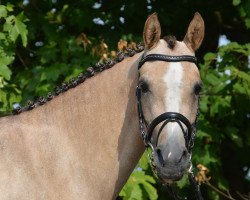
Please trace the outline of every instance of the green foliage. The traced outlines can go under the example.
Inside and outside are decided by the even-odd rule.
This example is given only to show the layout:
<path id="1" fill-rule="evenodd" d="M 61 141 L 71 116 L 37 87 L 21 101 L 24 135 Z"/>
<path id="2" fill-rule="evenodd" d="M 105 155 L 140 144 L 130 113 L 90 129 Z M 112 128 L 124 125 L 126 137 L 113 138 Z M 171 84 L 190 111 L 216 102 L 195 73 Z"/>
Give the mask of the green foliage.
<path id="1" fill-rule="evenodd" d="M 10 41 L 15 42 L 20 34 L 21 37 L 23 46 L 26 46 L 27 44 L 27 36 L 28 30 L 27 32 L 26 25 L 22 22 L 25 22 L 25 17 L 22 12 L 17 16 L 11 15 L 5 18 L 5 22 L 3 26 L 3 31 L 7 33 L 8 33 L 8 38 L 9 36 Z"/>
<path id="2" fill-rule="evenodd" d="M 151 200 L 156 200 L 158 197 L 156 188 L 153 186 L 151 185 L 156 182 L 155 181 L 151 176 L 147 175 L 146 175 L 144 171 L 135 171 L 130 177 L 127 183 L 122 190 L 120 194 L 120 196 L 125 197 L 122 199 L 129 200 L 136 200 L 145 199 L 147 198 Z"/>
<path id="3" fill-rule="evenodd" d="M 56 85 L 68 80 L 77 75 L 92 63 L 97 62 L 97 57 L 101 56 L 103 52 L 100 52 L 99 42 L 97 38 L 89 37 L 81 38 L 76 36 L 81 32 L 77 32 L 72 35 L 64 28 L 66 19 L 65 14 L 69 7 L 66 3 L 62 8 L 58 7 L 56 12 L 52 12 L 53 5 L 41 3 L 40 8 L 43 8 L 43 11 L 36 8 L 29 7 L 29 3 L 26 8 L 22 5 L 22 1 L 17 2 L 13 0 L 13 4 L 8 2 L 6 5 L 0 5 L 0 83 L 0 111 L 10 111 L 14 102 L 25 102 L 29 99 L 33 101 L 34 97 L 45 95 L 54 89 Z M 27 18 L 25 13 L 34 17 Z"/>
<path id="4" fill-rule="evenodd" d="M 145 199 L 156 200 L 158 197 L 157 191 L 154 185 L 156 183 L 154 179 L 151 174 L 146 173 L 148 169 L 150 169 L 146 154 L 145 152 L 139 163 L 134 172 L 133 172 L 128 180 L 126 185 L 125 185 L 120 193 L 120 196 L 124 198 L 122 199 L 129 200 L 138 200 Z"/>
<path id="5" fill-rule="evenodd" d="M 250 27 L 250 1 L 248 0 L 233 0 L 233 5 L 236 6 L 237 6 L 240 16 L 244 19 L 246 27 L 249 29 Z"/>
<path id="6" fill-rule="evenodd" d="M 228 184 L 222 176 L 223 162 L 226 162 L 221 158 L 224 153 L 220 147 L 222 143 L 228 142 L 233 144 L 237 151 L 244 151 L 249 149 L 250 145 L 248 138 L 248 135 L 250 128 L 248 123 L 250 110 L 249 106 L 250 94 L 250 82 L 249 63 L 248 59 L 250 54 L 250 44 L 240 45 L 235 42 L 233 42 L 225 46 L 220 47 L 217 53 L 209 53 L 204 56 L 205 63 L 200 65 L 200 71 L 204 86 L 203 93 L 201 97 L 201 109 L 200 124 L 196 144 L 193 155 L 194 161 L 202 164 L 213 170 L 212 170 L 211 174 L 213 181 L 216 181 L 218 187 L 224 190 L 228 187 Z M 245 156 L 237 155 L 240 160 L 244 163 Z"/>
<path id="7" fill-rule="evenodd" d="M 15 57 L 16 52 L 15 51 L 16 46 L 19 42 L 17 40 L 20 35 L 22 41 L 22 45 L 25 46 L 27 45 L 27 36 L 28 32 L 25 23 L 26 19 L 22 11 L 16 16 L 12 14 L 14 6 L 12 4 L 8 4 L 5 6 L 0 4 L 0 31 L 1 29 L 0 36 L 0 93 L 0 111 L 4 111 L 12 109 L 12 104 L 21 100 L 21 93 L 15 84 L 10 84 L 7 82 L 11 80 L 12 70 L 11 72 L 10 66 L 13 62 Z"/>

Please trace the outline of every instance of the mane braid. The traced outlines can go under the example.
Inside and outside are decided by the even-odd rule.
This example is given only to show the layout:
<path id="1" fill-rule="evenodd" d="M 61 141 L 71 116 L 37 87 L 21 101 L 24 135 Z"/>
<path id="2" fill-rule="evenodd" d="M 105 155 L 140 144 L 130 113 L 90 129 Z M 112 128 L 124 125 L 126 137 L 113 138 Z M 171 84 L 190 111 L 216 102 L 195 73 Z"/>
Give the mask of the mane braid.
<path id="1" fill-rule="evenodd" d="M 52 92 L 48 93 L 46 98 L 44 97 L 40 97 L 34 101 L 27 101 L 27 105 L 23 107 L 19 106 L 12 110 L 12 114 L 16 115 L 22 113 L 22 112 L 31 110 L 39 106 L 43 105 L 47 102 L 50 101 L 60 94 L 65 92 L 72 88 L 76 87 L 82 83 L 87 79 L 95 75 L 96 74 L 101 72 L 112 67 L 123 60 L 127 57 L 131 57 L 137 53 L 138 53 L 144 50 L 144 46 L 142 43 L 138 43 L 137 45 L 136 43 L 136 48 L 126 48 L 125 51 L 118 51 L 116 56 L 117 57 L 112 60 L 107 60 L 106 62 L 102 63 L 98 62 L 94 65 L 92 65 L 86 69 L 85 73 L 80 73 L 76 78 L 72 78 L 69 82 L 63 82 L 60 86 L 56 86 L 55 90 Z"/>

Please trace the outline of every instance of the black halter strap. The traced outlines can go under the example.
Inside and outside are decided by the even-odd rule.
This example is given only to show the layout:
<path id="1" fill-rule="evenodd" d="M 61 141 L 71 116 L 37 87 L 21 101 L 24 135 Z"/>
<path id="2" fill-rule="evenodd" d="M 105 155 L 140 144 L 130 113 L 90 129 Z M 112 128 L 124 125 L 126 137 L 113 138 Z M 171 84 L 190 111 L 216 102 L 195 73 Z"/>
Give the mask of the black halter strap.
<path id="1" fill-rule="evenodd" d="M 176 56 L 172 56 L 160 54 L 150 54 L 144 57 L 142 57 L 142 58 L 138 65 L 138 69 L 140 69 L 143 64 L 148 61 L 158 61 L 175 62 L 179 62 L 184 61 L 191 62 L 195 64 L 197 63 L 197 58 L 193 56 L 187 55 Z"/>

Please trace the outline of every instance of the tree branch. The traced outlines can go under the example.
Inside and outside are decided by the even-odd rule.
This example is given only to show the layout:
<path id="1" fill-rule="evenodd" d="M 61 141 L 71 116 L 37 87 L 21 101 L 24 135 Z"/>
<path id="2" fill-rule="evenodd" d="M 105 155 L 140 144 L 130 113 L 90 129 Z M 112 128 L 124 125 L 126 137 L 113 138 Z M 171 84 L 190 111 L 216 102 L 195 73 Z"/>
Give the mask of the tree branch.
<path id="1" fill-rule="evenodd" d="M 208 181 L 205 181 L 207 182 L 203 182 L 210 187 L 219 194 L 231 200 L 237 200 L 234 198 L 230 196 L 232 195 L 229 196 L 214 186 Z"/>

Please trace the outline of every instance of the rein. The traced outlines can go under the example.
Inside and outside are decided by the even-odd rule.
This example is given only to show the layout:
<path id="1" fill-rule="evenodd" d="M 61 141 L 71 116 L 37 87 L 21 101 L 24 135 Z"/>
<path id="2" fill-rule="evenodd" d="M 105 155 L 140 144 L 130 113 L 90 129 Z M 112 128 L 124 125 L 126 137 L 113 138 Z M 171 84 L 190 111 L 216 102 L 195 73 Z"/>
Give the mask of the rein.
<path id="1" fill-rule="evenodd" d="M 153 158 L 155 150 L 151 142 L 151 138 L 154 130 L 156 126 L 163 122 L 158 132 L 156 142 L 156 146 L 157 146 L 159 135 L 160 137 L 161 132 L 166 125 L 170 122 L 176 122 L 180 126 L 184 136 L 185 140 L 185 144 L 187 149 L 190 154 L 190 167 L 188 173 L 189 180 L 195 191 L 197 200 L 204 200 L 201 194 L 200 187 L 196 181 L 192 169 L 191 157 L 192 153 L 192 149 L 194 145 L 194 140 L 196 135 L 196 131 L 197 121 L 199 114 L 199 98 L 198 100 L 198 104 L 196 117 L 195 122 L 191 124 L 187 118 L 181 114 L 176 112 L 166 112 L 162 114 L 157 117 L 148 125 L 144 117 L 142 108 L 141 95 L 142 92 L 139 84 L 136 89 L 137 102 L 139 123 L 139 127 L 141 135 L 148 153 L 148 157 L 154 173 L 156 176 L 154 158 Z M 143 56 L 141 60 L 138 65 L 138 71 L 145 62 L 152 61 L 178 62 L 187 61 L 185 62 L 197 63 L 197 58 L 193 56 L 187 55 L 176 56 L 172 56 L 160 54 L 150 54 L 146 56 Z M 166 185 L 170 195 L 175 199 L 178 200 L 184 199 L 177 195 L 172 185 Z M 152 154 L 149 153 L 148 148 L 151 148 Z M 182 123 L 186 126 L 187 130 L 184 129 Z"/>

